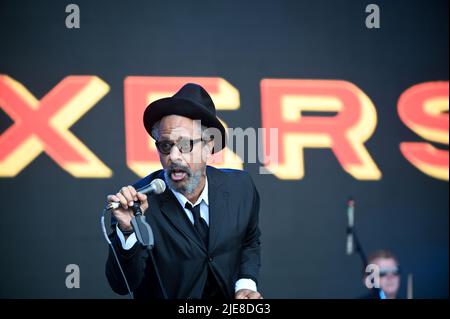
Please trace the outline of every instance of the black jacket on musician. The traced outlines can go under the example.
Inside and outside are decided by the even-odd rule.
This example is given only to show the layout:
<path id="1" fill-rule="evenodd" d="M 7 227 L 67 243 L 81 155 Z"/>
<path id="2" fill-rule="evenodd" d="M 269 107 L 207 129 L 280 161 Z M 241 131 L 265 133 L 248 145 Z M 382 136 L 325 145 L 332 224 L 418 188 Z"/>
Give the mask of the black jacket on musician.
<path id="1" fill-rule="evenodd" d="M 259 195 L 250 176 L 244 171 L 225 169 L 218 169 L 208 166 L 206 172 L 208 180 L 209 212 L 209 243 L 208 248 L 197 235 L 193 226 L 176 198 L 168 187 L 161 195 L 148 195 L 149 207 L 145 213 L 146 219 L 151 226 L 154 234 L 155 244 L 151 254 L 137 242 L 130 250 L 124 250 L 115 231 L 115 224 L 110 236 L 127 279 L 135 298 L 163 298 L 163 288 L 169 299 L 178 299 L 201 298 L 209 274 L 213 275 L 224 298 L 233 298 L 235 281 L 242 278 L 248 278 L 258 282 L 260 263 L 260 233 L 258 225 Z M 127 294 L 126 286 L 115 259 L 110 248 L 106 269 L 106 275 L 113 290 L 119 294 Z M 133 184 L 136 189 L 148 184 L 155 178 L 164 179 L 163 171 L 159 170 Z"/>

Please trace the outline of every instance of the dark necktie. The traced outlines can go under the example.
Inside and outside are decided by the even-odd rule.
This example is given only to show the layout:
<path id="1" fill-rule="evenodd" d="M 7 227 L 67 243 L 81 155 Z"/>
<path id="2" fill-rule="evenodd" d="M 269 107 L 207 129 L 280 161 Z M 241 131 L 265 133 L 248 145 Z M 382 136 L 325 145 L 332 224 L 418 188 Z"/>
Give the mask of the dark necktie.
<path id="1" fill-rule="evenodd" d="M 194 227 L 202 240 L 205 244 L 207 248 L 208 245 L 208 230 L 209 232 L 208 226 L 206 222 L 200 215 L 200 204 L 196 205 L 193 208 L 191 204 L 187 202 L 185 206 L 185 208 L 189 209 L 192 212 L 194 220 Z"/>

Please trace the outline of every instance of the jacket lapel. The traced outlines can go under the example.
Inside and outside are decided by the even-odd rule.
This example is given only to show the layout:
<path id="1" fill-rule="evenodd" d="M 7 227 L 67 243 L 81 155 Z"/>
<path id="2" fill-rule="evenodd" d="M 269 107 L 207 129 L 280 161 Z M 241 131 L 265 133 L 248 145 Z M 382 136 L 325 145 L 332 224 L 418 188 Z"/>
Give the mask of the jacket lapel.
<path id="1" fill-rule="evenodd" d="M 229 194 L 224 187 L 223 180 L 220 176 L 221 172 L 215 168 L 207 167 L 207 174 L 209 187 L 208 191 L 209 201 L 209 250 L 211 252 L 215 249 L 220 239 L 220 235 L 226 225 L 225 221 L 228 217 L 228 200 Z"/>
<path id="2" fill-rule="evenodd" d="M 220 177 L 221 171 L 208 166 L 207 168 L 209 205 L 209 243 L 208 252 L 213 251 L 220 239 L 220 235 L 226 225 L 226 221 L 228 217 L 228 200 L 229 194 L 226 190 L 223 183 L 223 178 Z M 194 228 L 188 219 L 184 211 L 180 206 L 177 200 L 169 188 L 167 187 L 165 191 L 158 197 L 160 204 L 160 208 L 162 212 L 175 227 L 199 246 L 203 251 L 207 252 L 205 245 L 196 233 Z M 158 176 L 164 179 L 164 175 Z"/>
<path id="3" fill-rule="evenodd" d="M 184 211 L 179 204 L 178 201 L 173 194 L 171 190 L 167 187 L 165 191 L 159 196 L 160 208 L 162 212 L 166 217 L 174 226 L 176 228 L 187 237 L 197 244 L 202 250 L 206 252 L 206 248 L 204 244 L 195 232 L 195 230 L 191 223 L 188 219 Z"/>

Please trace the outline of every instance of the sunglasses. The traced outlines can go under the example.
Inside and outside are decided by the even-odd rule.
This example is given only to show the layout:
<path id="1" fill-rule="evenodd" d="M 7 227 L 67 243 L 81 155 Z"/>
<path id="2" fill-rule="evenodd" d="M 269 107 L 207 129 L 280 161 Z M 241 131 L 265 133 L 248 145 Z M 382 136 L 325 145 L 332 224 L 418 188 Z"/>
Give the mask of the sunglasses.
<path id="1" fill-rule="evenodd" d="M 379 273 L 379 276 L 382 277 L 389 275 L 393 275 L 396 276 L 400 275 L 401 272 L 399 268 L 393 268 L 391 269 L 381 269 Z"/>
<path id="2" fill-rule="evenodd" d="M 189 153 L 192 151 L 193 147 L 197 142 L 202 141 L 202 138 L 195 139 L 191 139 L 183 138 L 175 142 L 168 140 L 164 140 L 155 142 L 156 147 L 161 154 L 165 155 L 169 155 L 174 145 L 178 148 L 181 153 Z"/>

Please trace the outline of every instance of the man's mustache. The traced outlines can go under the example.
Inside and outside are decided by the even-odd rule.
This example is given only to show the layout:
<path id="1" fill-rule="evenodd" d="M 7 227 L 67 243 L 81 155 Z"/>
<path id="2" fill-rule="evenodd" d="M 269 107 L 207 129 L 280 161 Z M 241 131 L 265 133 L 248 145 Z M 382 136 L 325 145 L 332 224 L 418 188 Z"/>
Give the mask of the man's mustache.
<path id="1" fill-rule="evenodd" d="M 193 174 L 192 173 L 189 167 L 184 166 L 180 164 L 174 163 L 173 163 L 168 166 L 170 167 L 167 167 L 167 172 L 169 176 L 172 172 L 178 171 L 179 173 L 180 171 L 186 173 L 189 177 Z"/>

